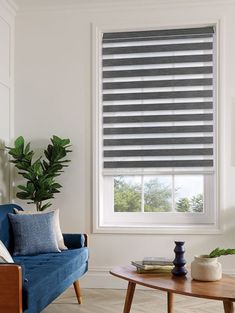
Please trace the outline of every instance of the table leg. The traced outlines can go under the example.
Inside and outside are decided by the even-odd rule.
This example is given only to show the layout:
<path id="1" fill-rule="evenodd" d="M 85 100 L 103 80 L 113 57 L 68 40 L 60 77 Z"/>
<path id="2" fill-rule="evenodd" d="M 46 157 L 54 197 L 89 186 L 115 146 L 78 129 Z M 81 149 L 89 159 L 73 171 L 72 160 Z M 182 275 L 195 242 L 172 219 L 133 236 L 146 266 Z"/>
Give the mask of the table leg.
<path id="1" fill-rule="evenodd" d="M 167 312 L 169 313 L 173 313 L 173 293 L 171 292 L 167 292 Z"/>
<path id="2" fill-rule="evenodd" d="M 129 281 L 128 285 L 125 301 L 125 303 L 123 313 L 129 313 L 131 308 L 131 306 L 134 294 L 136 285 L 136 283 L 130 282 Z"/>
<path id="3" fill-rule="evenodd" d="M 224 311 L 226 313 L 234 313 L 234 311 L 233 302 L 229 301 L 223 301 Z"/>

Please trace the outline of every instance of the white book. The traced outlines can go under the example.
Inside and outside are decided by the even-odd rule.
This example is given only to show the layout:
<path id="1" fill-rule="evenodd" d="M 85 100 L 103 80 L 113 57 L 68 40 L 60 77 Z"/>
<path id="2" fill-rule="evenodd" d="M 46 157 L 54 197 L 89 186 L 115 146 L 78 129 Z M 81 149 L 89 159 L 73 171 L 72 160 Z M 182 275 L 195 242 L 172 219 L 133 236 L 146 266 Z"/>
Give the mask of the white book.
<path id="1" fill-rule="evenodd" d="M 160 269 L 168 270 L 166 269 L 170 270 L 174 268 L 173 264 L 167 265 L 169 264 L 158 265 L 160 264 L 155 265 L 157 264 L 151 265 L 144 265 L 142 261 L 132 261 L 131 264 L 135 266 L 137 269 L 146 270 L 144 271 L 155 270 L 162 270 Z"/>
<path id="2" fill-rule="evenodd" d="M 173 259 L 164 257 L 145 257 L 142 262 L 143 262 L 143 265 L 173 265 Z"/>

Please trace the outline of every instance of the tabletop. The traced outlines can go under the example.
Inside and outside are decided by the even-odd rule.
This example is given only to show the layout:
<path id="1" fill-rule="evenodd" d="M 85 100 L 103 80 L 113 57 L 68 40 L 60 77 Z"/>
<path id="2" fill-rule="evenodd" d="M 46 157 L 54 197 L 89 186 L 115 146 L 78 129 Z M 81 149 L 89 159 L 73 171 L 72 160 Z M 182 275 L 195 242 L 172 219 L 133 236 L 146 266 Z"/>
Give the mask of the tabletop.
<path id="1" fill-rule="evenodd" d="M 198 297 L 217 300 L 228 301 L 235 301 L 235 278 L 227 275 L 223 275 L 222 279 L 218 281 L 214 282 L 205 282 L 193 280 L 191 277 L 190 272 L 184 277 L 176 277 L 169 273 L 165 273 L 143 274 L 137 273 L 135 266 L 129 265 L 131 266 L 116 267 L 109 272 L 113 275 L 128 281 L 151 288 L 179 294 Z"/>

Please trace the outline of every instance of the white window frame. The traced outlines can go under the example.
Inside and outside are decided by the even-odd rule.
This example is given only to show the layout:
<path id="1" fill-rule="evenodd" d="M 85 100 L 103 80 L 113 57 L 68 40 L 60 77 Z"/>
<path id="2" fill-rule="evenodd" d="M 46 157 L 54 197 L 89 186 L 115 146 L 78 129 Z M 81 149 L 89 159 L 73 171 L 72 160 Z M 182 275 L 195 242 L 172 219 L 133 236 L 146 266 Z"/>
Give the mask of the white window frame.
<path id="1" fill-rule="evenodd" d="M 182 25 L 171 25 L 167 27 L 157 26 L 149 28 L 144 26 L 139 29 L 135 27 L 123 27 L 123 25 L 117 27 L 101 25 L 103 26 L 93 25 L 92 33 L 93 53 L 92 55 L 93 59 L 92 66 L 93 72 L 92 79 L 93 89 L 92 123 L 93 127 L 92 131 L 93 139 L 93 161 L 92 159 L 93 170 L 93 233 L 119 233 L 154 234 L 214 234 L 222 232 L 218 207 L 219 207 L 218 168 L 218 115 L 216 109 L 214 112 L 216 126 L 214 132 L 217 141 L 215 144 L 215 170 L 213 182 L 204 184 L 204 193 L 209 194 L 205 188 L 210 190 L 209 197 L 205 197 L 206 206 L 211 208 L 202 213 L 194 213 L 166 212 L 162 213 L 150 212 L 146 213 L 128 212 L 113 212 L 113 208 L 108 210 L 104 210 L 103 196 L 104 189 L 109 196 L 109 203 L 113 201 L 113 190 L 109 189 L 112 185 L 106 186 L 103 181 L 102 132 L 102 66 L 101 62 L 102 58 L 102 34 L 106 32 L 144 30 L 151 30 L 173 28 L 199 27 L 210 24 L 216 26 L 216 60 L 215 64 L 216 80 L 216 91 L 215 102 L 217 103 L 219 89 L 218 79 L 219 29 L 219 20 L 214 21 L 205 21 L 201 23 Z M 146 170 L 147 174 L 157 175 L 157 171 L 152 171 Z M 162 214 L 167 214 L 168 223 L 161 218 Z M 158 224 L 152 222 L 153 218 L 157 216 L 159 220 Z M 132 218 L 135 213 L 135 220 Z M 210 194 L 213 190 L 213 195 Z"/>

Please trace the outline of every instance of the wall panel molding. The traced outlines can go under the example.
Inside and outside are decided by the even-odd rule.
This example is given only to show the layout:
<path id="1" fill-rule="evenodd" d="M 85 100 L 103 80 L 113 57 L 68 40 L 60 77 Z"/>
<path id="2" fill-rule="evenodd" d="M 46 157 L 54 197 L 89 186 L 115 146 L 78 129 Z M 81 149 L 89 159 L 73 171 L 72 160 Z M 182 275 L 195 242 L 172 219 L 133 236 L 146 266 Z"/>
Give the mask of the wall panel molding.
<path id="1" fill-rule="evenodd" d="M 178 0 L 177 2 L 174 0 L 160 0 L 156 1 L 152 0 L 147 0 L 143 1 L 139 0 L 131 0 L 127 1 L 123 0 L 115 1 L 105 0 L 89 1 L 82 0 L 78 1 L 72 0 L 69 1 L 63 0 L 54 1 L 53 3 L 49 0 L 34 2 L 26 1 L 22 1 L 18 8 L 18 14 L 23 14 L 33 12 L 47 11 L 51 11 L 55 13 L 59 11 L 70 10 L 90 11 L 94 11 L 119 10 L 128 10 L 143 9 L 160 8 L 164 9 L 177 7 L 178 8 L 187 6 L 188 7 L 198 7 L 216 5 L 235 5 L 235 0 Z"/>
<path id="2" fill-rule="evenodd" d="M 0 0 L 0 8 L 5 10 L 12 15 L 15 16 L 18 9 L 18 5 L 12 0 Z"/>
<path id="3" fill-rule="evenodd" d="M 14 2 L 10 0 L 0 0 L 0 66 L 1 70 L 0 75 L 0 204 L 10 202 L 12 193 L 11 187 L 12 183 L 11 170 L 8 154 L 4 146 L 8 146 L 13 138 L 14 130 L 14 120 L 13 116 L 14 110 L 14 61 L 15 21 L 14 21 L 16 9 Z"/>

